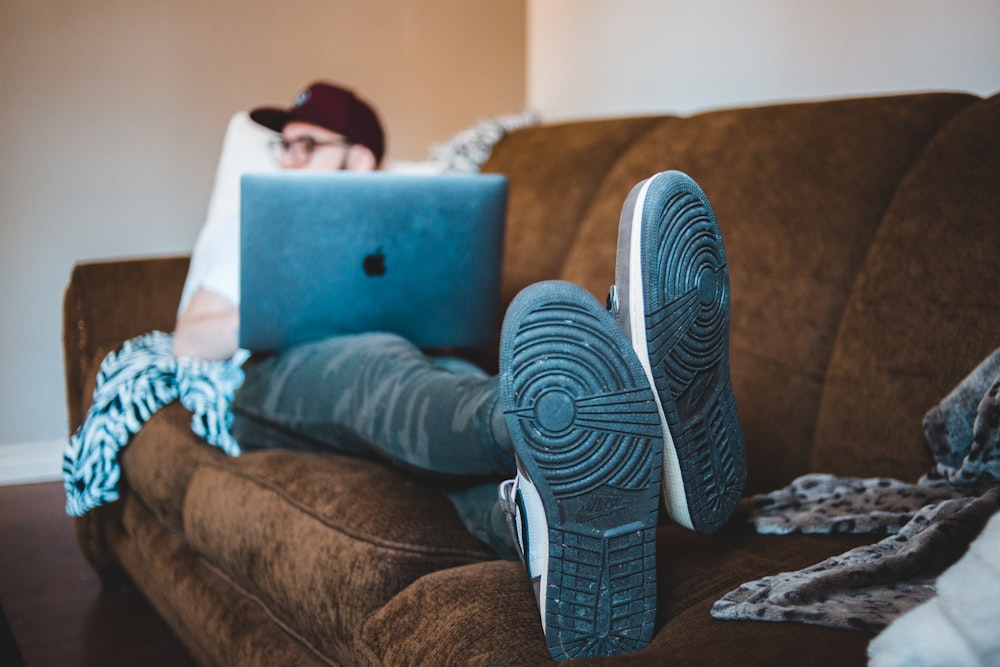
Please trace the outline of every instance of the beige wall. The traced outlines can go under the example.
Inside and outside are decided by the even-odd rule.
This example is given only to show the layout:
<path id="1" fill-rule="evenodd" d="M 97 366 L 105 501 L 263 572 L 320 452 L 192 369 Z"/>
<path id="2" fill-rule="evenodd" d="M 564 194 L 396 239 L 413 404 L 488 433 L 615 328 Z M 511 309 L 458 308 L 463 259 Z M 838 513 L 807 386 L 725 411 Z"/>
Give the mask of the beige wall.
<path id="1" fill-rule="evenodd" d="M 164 3 L 127 0 L 0 0 L 0 304 L 0 444 L 60 439 L 66 434 L 60 339 L 61 295 L 73 263 L 79 259 L 187 252 L 203 219 L 222 135 L 231 112 L 259 103 L 289 104 L 302 85 L 315 78 L 329 78 L 353 85 L 376 103 L 389 130 L 389 159 L 418 160 L 426 157 L 430 144 L 489 114 L 515 112 L 523 107 L 525 86 L 525 0 L 285 0 L 172 0 Z"/>
<path id="2" fill-rule="evenodd" d="M 390 158 L 412 160 L 425 156 L 428 145 L 484 115 L 518 110 L 525 102 L 548 119 L 657 112 L 684 112 L 724 105 L 934 88 L 969 90 L 987 95 L 1000 89 L 1000 0 L 843 0 L 349 0 L 242 1 L 178 0 L 156 3 L 119 0 L 0 0 L 0 304 L 0 444 L 60 438 L 65 434 L 58 318 L 61 293 L 73 261 L 84 258 L 188 251 L 203 217 L 221 134 L 231 111 L 261 102 L 285 103 L 311 77 L 332 77 L 355 85 L 378 102 L 390 131 Z"/>
<path id="3" fill-rule="evenodd" d="M 697 0 L 528 0 L 528 104 L 548 120 L 644 113 L 683 113 L 728 106 L 933 89 L 964 90 L 986 95 L 1000 91 L 1000 0 Z"/>

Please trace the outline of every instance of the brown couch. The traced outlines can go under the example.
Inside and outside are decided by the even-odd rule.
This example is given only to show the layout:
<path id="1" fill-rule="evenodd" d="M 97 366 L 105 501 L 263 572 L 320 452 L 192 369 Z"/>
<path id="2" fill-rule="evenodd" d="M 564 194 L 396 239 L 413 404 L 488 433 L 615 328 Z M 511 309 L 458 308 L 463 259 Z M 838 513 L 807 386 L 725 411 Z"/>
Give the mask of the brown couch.
<path id="1" fill-rule="evenodd" d="M 996 294 L 1000 256 L 1000 100 L 948 92 L 726 110 L 696 115 L 597 120 L 522 129 L 500 141 L 485 168 L 510 176 L 510 201 L 503 295 L 505 302 L 531 281 L 557 277 L 578 282 L 602 298 L 612 280 L 619 209 L 632 184 L 657 171 L 674 167 L 692 174 L 713 201 L 726 242 L 731 273 L 733 382 L 748 446 L 750 493 L 772 490 L 809 471 L 914 480 L 933 465 L 921 428 L 922 415 L 999 343 L 1000 315 Z M 123 452 L 123 499 L 76 520 L 80 547 L 98 570 L 109 577 L 123 572 L 149 599 L 197 660 L 209 665 L 530 665 L 548 662 L 533 594 L 519 563 L 500 561 L 467 534 L 449 503 L 424 484 L 372 461 L 285 451 L 255 452 L 231 459 L 192 436 L 184 410 L 175 403 L 155 415 Z M 658 540 L 659 607 L 655 640 L 639 654 L 581 664 L 760 665 L 861 665 L 871 634 L 788 623 L 717 621 L 708 614 L 713 601 L 745 581 L 809 565 L 875 538 L 758 535 L 732 530 L 711 538 L 663 523 Z M 129 336 L 171 327 L 187 260 L 170 258 L 83 264 L 75 267 L 65 300 L 65 348 L 70 427 L 75 430 L 86 412 L 98 360 Z"/>

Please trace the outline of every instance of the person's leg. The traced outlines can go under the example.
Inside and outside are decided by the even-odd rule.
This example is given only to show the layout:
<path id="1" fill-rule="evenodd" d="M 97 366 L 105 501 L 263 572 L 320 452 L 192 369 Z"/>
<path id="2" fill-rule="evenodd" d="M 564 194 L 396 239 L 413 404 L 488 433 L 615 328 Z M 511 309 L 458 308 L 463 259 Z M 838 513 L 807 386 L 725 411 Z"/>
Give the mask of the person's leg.
<path id="1" fill-rule="evenodd" d="M 470 534 L 491 548 L 502 559 L 515 561 L 519 560 L 520 556 L 511 532 L 503 506 L 498 501 L 498 483 L 494 481 L 465 486 L 449 486 L 441 489 L 451 502 Z"/>
<path id="2" fill-rule="evenodd" d="M 247 366 L 246 380 L 234 399 L 233 436 L 246 447 L 280 447 L 335 451 L 384 459 L 433 479 L 453 476 L 498 478 L 511 474 L 514 464 L 498 400 L 498 380 L 467 364 L 434 361 L 404 339 L 390 334 L 364 334 L 331 338 L 303 345 Z"/>
<path id="3" fill-rule="evenodd" d="M 679 172 L 666 172 L 638 185 L 623 209 L 612 316 L 581 288 L 560 281 L 532 285 L 514 300 L 504 322 L 499 379 L 441 369 L 398 337 L 374 335 L 335 339 L 287 353 L 250 369 L 234 406 L 237 440 L 243 431 L 265 439 L 295 433 L 303 444 L 334 444 L 339 451 L 381 456 L 429 475 L 490 476 L 513 470 L 511 443 L 517 456 L 516 477 L 500 487 L 500 501 L 510 520 L 513 539 L 535 585 L 549 651 L 557 658 L 609 655 L 636 650 L 650 641 L 656 609 L 655 532 L 661 483 L 670 514 L 678 522 L 706 533 L 716 531 L 728 520 L 745 482 L 745 451 L 729 377 L 728 354 L 729 292 L 723 243 L 708 201 L 694 182 Z M 473 535 L 484 525 L 495 533 L 491 502 L 480 490 L 451 497 Z"/>
<path id="4" fill-rule="evenodd" d="M 574 286 L 546 284 L 529 287 L 511 304 L 501 340 L 501 394 L 517 457 L 518 477 L 501 485 L 500 496 L 512 522 L 512 531 L 536 590 L 549 649 L 556 658 L 608 655 L 639 649 L 650 640 L 655 612 L 655 528 L 660 484 L 668 511 L 677 522 L 705 533 L 717 531 L 729 518 L 742 492 L 746 474 L 744 442 L 730 382 L 728 358 L 729 296 L 728 272 L 721 234 L 707 198 L 693 180 L 679 172 L 663 172 L 637 185 L 626 202 L 621 217 L 615 285 L 609 303 L 612 314 L 595 307 L 590 296 Z"/>
<path id="5" fill-rule="evenodd" d="M 622 331 L 629 337 L 657 395 L 663 423 L 664 459 L 663 493 L 667 511 L 677 523 L 704 533 L 716 532 L 727 522 L 743 492 L 746 475 L 745 447 L 730 379 L 728 350 L 730 313 L 728 267 L 722 237 L 708 198 L 691 178 L 678 171 L 665 171 L 642 182 L 632 190 L 623 208 L 619 230 L 616 282 L 609 300 Z"/>

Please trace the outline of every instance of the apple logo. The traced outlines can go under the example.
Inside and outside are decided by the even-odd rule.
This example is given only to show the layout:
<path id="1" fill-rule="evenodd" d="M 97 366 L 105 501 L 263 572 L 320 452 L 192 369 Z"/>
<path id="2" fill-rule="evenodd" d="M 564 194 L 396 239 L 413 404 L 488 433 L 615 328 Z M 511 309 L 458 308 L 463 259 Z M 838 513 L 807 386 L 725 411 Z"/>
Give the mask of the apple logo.
<path id="1" fill-rule="evenodd" d="M 380 247 L 373 253 L 366 255 L 363 260 L 363 270 L 366 275 L 371 276 L 383 276 L 386 272 L 386 267 L 385 256 Z"/>

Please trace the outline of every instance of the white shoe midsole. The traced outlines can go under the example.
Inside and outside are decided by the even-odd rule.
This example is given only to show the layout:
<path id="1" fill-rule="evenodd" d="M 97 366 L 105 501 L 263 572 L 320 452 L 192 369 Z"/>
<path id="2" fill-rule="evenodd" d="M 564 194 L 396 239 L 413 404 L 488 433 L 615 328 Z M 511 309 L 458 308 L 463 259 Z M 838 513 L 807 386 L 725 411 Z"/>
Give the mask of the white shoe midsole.
<path id="1" fill-rule="evenodd" d="M 670 514 L 674 521 L 688 528 L 693 526 L 689 510 L 678 456 L 657 391 L 649 359 L 646 335 L 646 317 L 642 279 L 642 223 L 645 197 L 654 177 L 643 182 L 633 210 L 629 231 L 629 276 L 618 276 L 627 279 L 628 288 L 627 303 L 629 329 L 627 333 L 653 391 L 662 426 L 663 448 L 664 457 L 662 482 L 664 499 Z"/>
<path id="2" fill-rule="evenodd" d="M 516 527 L 519 535 L 527 535 L 527 545 L 521 545 L 529 576 L 536 588 L 535 592 L 537 598 L 543 630 L 545 630 L 545 599 L 547 587 L 549 543 L 548 538 L 548 524 L 543 504 L 532 482 L 519 469 L 516 479 L 516 491 L 522 501 L 525 517 L 518 511 L 515 515 L 518 523 Z M 525 522 L 528 526 L 525 534 Z"/>

